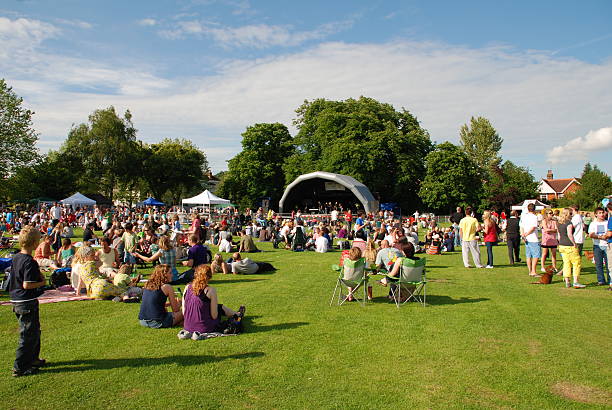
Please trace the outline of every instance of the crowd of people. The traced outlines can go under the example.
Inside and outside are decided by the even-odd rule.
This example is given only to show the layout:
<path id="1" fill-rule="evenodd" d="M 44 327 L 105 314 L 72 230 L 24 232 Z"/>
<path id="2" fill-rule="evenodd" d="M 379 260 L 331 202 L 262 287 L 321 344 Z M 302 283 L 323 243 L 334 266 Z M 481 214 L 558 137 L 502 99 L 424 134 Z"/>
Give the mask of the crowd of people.
<path id="1" fill-rule="evenodd" d="M 271 211 L 247 209 L 243 212 L 230 208 L 212 215 L 182 214 L 168 208 L 133 209 L 129 207 L 73 209 L 54 204 L 35 212 L 2 210 L 0 214 L 3 230 L 19 236 L 20 252 L 12 258 L 12 273 L 10 277 L 10 295 L 20 326 L 20 342 L 14 367 L 14 376 L 30 375 L 45 363 L 40 357 L 40 329 L 37 298 L 46 284 L 40 268 L 56 269 L 70 267 L 68 280 L 75 293 L 97 299 L 112 299 L 117 302 L 141 301 L 139 320 L 141 325 L 152 328 L 184 326 L 178 337 L 197 340 L 218 329 L 221 316 L 239 320 L 246 314 L 244 305 L 235 311 L 219 303 L 216 290 L 208 284 L 214 273 L 231 274 L 254 274 L 274 270 L 270 263 L 254 261 L 245 255 L 259 252 L 256 242 L 271 242 L 275 248 L 323 253 L 335 248 L 348 250 L 348 258 L 356 260 L 363 258 L 369 265 L 388 274 L 380 285 L 392 287 L 403 259 L 418 260 L 417 253 L 437 254 L 454 251 L 460 246 L 464 267 L 470 268 L 470 255 L 474 266 L 481 268 L 480 245 L 484 245 L 487 252 L 486 268 L 493 269 L 495 265 L 493 248 L 501 241 L 506 241 L 510 265 L 521 262 L 521 242 L 524 246 L 528 275 L 536 277 L 548 269 L 558 273 L 557 249 L 563 261 L 563 275 L 567 287 L 585 288 L 580 282 L 581 262 L 585 235 L 593 240 L 593 259 L 596 265 L 598 284 L 612 286 L 608 267 L 612 238 L 611 218 L 612 204 L 595 210 L 595 219 L 586 219 L 576 207 L 536 213 L 532 203 L 523 213 L 484 211 L 479 221 L 471 207 L 459 208 L 450 217 L 451 226 L 440 227 L 432 214 L 413 214 L 406 218 L 397 218 L 390 210 L 369 214 L 361 211 L 331 209 L 330 214 L 316 215 L 295 212 L 285 218 Z M 138 286 L 141 277 L 134 272 L 147 262 L 156 265 L 143 288 Z M 73 243 L 74 227 L 83 227 L 83 242 Z M 172 285 L 187 284 L 179 299 Z M 222 256 L 224 252 L 232 255 L 227 259 Z"/>

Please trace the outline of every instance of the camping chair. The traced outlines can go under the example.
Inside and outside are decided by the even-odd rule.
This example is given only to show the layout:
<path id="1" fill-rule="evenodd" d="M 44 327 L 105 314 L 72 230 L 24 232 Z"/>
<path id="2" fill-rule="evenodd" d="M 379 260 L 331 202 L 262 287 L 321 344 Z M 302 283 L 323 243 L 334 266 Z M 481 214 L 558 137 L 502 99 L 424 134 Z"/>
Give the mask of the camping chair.
<path id="1" fill-rule="evenodd" d="M 302 228 L 298 227 L 292 239 L 291 248 L 292 251 L 298 250 L 304 250 L 306 245 L 307 239 L 304 232 Z"/>
<path id="2" fill-rule="evenodd" d="M 391 288 L 391 295 L 398 308 L 403 304 L 409 301 L 413 300 L 420 303 L 425 307 L 426 297 L 425 287 L 426 283 L 425 269 L 426 261 L 425 257 L 417 260 L 413 260 L 408 258 L 402 258 L 399 278 L 397 277 L 387 277 L 393 280 Z M 402 288 L 407 294 L 405 298 L 402 302 Z"/>
<path id="3" fill-rule="evenodd" d="M 0 289 L 6 291 L 8 290 L 9 274 L 10 267 L 12 266 L 12 259 L 8 258 L 0 258 Z"/>
<path id="4" fill-rule="evenodd" d="M 342 268 L 337 265 L 332 266 L 332 269 L 339 271 L 339 275 L 337 279 L 335 288 L 330 301 L 330 305 L 331 307 L 337 292 L 338 294 L 338 305 L 341 305 L 349 299 L 350 296 L 359 301 L 363 307 L 367 299 L 368 276 L 365 269 L 366 265 L 365 258 L 361 258 L 355 262 L 347 258 L 343 262 Z M 357 298 L 357 291 L 361 288 L 363 288 L 363 299 Z M 343 292 L 346 288 L 346 294 Z"/>

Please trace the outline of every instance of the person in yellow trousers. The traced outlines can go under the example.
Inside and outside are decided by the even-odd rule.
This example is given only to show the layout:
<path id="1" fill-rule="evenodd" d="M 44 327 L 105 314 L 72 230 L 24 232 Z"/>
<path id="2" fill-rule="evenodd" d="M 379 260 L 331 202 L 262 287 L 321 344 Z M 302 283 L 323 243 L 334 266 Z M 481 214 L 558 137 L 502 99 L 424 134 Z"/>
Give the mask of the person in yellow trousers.
<path id="1" fill-rule="evenodd" d="M 559 248 L 563 261 L 563 274 L 565 281 L 566 287 L 585 288 L 586 286 L 579 283 L 579 279 L 581 271 L 581 257 L 579 253 L 578 245 L 574 239 L 574 228 L 571 222 L 572 212 L 572 208 L 564 208 L 560 215 L 558 223 L 559 241 Z"/>

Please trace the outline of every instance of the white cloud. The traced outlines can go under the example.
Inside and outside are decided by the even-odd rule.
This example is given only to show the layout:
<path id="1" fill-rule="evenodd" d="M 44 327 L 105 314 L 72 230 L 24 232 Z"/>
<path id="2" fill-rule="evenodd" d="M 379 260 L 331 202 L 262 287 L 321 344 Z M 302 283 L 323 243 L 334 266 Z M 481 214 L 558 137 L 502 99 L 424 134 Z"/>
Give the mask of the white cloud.
<path id="1" fill-rule="evenodd" d="M 290 126 L 296 108 L 306 99 L 325 98 L 338 100 L 365 95 L 410 110 L 437 141 L 458 141 L 458 129 L 475 114 L 489 118 L 504 140 L 503 156 L 521 165 L 528 165 L 544 174 L 547 166 L 545 159 L 550 147 L 561 144 L 566 135 L 583 135 L 586 130 L 609 126 L 612 107 L 612 61 L 594 64 L 573 59 L 559 58 L 540 52 L 520 52 L 506 47 L 468 48 L 436 43 L 396 41 L 385 44 L 324 43 L 300 52 L 252 60 L 230 60 L 219 66 L 215 75 L 168 79 L 157 74 L 154 67 L 141 63 L 136 67 L 51 54 L 39 45 L 44 39 L 59 34 L 58 30 L 41 22 L 19 23 L 25 29 L 7 38 L 6 19 L 0 19 L 0 38 L 15 44 L 15 36 L 31 46 L 21 51 L 21 58 L 0 52 L 0 73 L 35 113 L 34 124 L 43 141 L 57 141 L 64 137 L 73 123 L 82 123 L 93 110 L 113 105 L 121 112 L 130 108 L 141 139 L 152 142 L 164 137 L 188 137 L 208 152 L 211 165 L 215 171 L 226 167 L 226 161 L 240 150 L 240 135 L 247 126 L 259 122 L 281 122 Z M 588 158 L 597 152 L 586 150 Z M 559 167 L 555 173 L 564 174 Z M 189 29 L 197 31 L 197 24 Z"/>
<path id="2" fill-rule="evenodd" d="M 595 131 L 591 131 L 583 137 L 578 137 L 569 141 L 565 144 L 554 147 L 548 154 L 548 161 L 553 164 L 557 164 L 566 161 L 584 160 L 588 158 L 588 153 L 593 152 L 612 150 L 612 127 L 605 127 Z"/>
<path id="3" fill-rule="evenodd" d="M 83 29 L 89 29 L 93 28 L 93 24 L 90 23 L 85 21 L 79 20 L 55 19 L 59 24 L 69 25 L 67 26 L 72 26 Z"/>
<path id="4" fill-rule="evenodd" d="M 137 23 L 142 26 L 153 26 L 157 25 L 158 22 L 154 19 L 150 18 L 146 18 L 138 21 Z"/>
<path id="5" fill-rule="evenodd" d="M 299 45 L 308 41 L 323 39 L 333 34 L 350 28 L 353 24 L 353 19 L 344 21 L 328 23 L 321 25 L 312 31 L 294 31 L 292 25 L 274 25 L 260 24 L 235 27 L 227 27 L 212 23 L 195 20 L 189 21 L 180 21 L 176 23 L 176 27 L 159 31 L 159 35 L 168 39 L 179 39 L 190 35 L 211 37 L 222 46 L 227 48 L 236 47 L 266 48 L 274 46 L 281 46 L 286 47 Z"/>

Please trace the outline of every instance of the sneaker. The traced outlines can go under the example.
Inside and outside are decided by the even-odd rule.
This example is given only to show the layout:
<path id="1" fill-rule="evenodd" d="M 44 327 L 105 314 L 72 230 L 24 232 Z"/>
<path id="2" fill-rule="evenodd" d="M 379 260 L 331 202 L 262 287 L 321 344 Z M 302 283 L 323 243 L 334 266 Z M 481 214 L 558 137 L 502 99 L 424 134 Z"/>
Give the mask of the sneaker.
<path id="1" fill-rule="evenodd" d="M 574 283 L 572 286 L 577 289 L 586 288 L 586 285 L 585 285 L 578 283 Z"/>
<path id="2" fill-rule="evenodd" d="M 488 265 L 484 268 L 490 269 L 495 268 L 491 265 Z"/>
<path id="3" fill-rule="evenodd" d="M 192 333 L 191 339 L 194 340 L 204 340 L 208 338 L 203 334 L 199 332 L 196 331 Z"/>
<path id="4" fill-rule="evenodd" d="M 120 296 L 116 296 L 116 297 L 112 299 L 112 301 L 118 303 L 123 301 L 123 298 Z"/>
<path id="5" fill-rule="evenodd" d="M 485 267 L 481 265 L 476 267 L 479 269 L 481 269 Z"/>
<path id="6" fill-rule="evenodd" d="M 178 333 L 177 337 L 182 340 L 192 339 L 192 333 L 183 329 Z"/>
<path id="7" fill-rule="evenodd" d="M 46 365 L 46 360 L 44 359 L 37 359 L 32 362 L 32 367 L 38 368 L 43 367 Z"/>
<path id="8" fill-rule="evenodd" d="M 238 313 L 240 318 L 243 318 L 245 314 L 246 310 L 246 306 L 245 305 L 241 305 L 239 308 Z"/>
<path id="9" fill-rule="evenodd" d="M 28 376 L 33 375 L 39 372 L 39 369 L 35 367 L 31 367 L 31 368 L 24 371 L 19 371 L 15 369 L 13 369 L 12 374 L 13 377 L 17 377 Z"/>
<path id="10" fill-rule="evenodd" d="M 541 272 L 545 273 L 548 271 L 544 268 L 541 268 Z"/>

